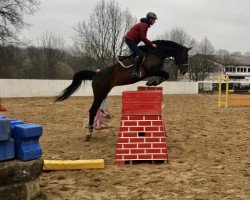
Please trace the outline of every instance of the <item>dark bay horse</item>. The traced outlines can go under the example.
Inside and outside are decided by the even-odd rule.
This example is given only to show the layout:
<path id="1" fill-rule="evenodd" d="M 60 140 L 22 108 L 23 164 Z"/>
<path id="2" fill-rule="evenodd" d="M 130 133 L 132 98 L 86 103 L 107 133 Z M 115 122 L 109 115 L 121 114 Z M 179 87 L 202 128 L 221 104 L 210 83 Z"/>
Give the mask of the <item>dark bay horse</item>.
<path id="1" fill-rule="evenodd" d="M 107 96 L 113 87 L 135 83 L 144 79 L 147 77 L 156 76 L 161 77 L 159 82 L 152 81 L 148 81 L 147 84 L 148 86 L 157 85 L 169 78 L 169 74 L 165 71 L 162 70 L 163 63 L 166 58 L 173 57 L 176 65 L 179 67 L 180 73 L 184 75 L 188 69 L 188 51 L 192 48 L 188 48 L 177 43 L 172 41 L 157 40 L 153 42 L 157 45 L 157 48 L 146 46 L 140 46 L 140 48 L 143 52 L 145 56 L 144 60 L 140 66 L 141 73 L 141 77 L 139 78 L 130 77 L 130 72 L 132 68 L 124 68 L 119 62 L 111 66 L 105 67 L 102 71 L 98 72 L 87 70 L 82 70 L 78 72 L 74 75 L 72 83 L 62 92 L 62 94 L 56 97 L 56 101 L 62 101 L 66 99 L 76 91 L 80 86 L 83 81 L 88 80 L 92 80 L 92 87 L 94 96 L 94 100 L 92 105 L 89 111 L 89 122 L 88 127 L 89 131 L 85 140 L 89 140 L 92 136 L 93 126 L 95 116 L 102 102 Z M 131 65 L 133 62 L 131 58 L 132 57 L 128 57 L 121 62 L 125 65 Z"/>

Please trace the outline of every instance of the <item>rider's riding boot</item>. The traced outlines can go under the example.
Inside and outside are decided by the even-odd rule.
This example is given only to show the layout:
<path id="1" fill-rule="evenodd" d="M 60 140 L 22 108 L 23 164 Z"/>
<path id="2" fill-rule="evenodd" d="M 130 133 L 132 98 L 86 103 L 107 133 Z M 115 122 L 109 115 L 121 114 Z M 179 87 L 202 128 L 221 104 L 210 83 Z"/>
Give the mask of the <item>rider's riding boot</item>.
<path id="1" fill-rule="evenodd" d="M 132 70 L 130 74 L 131 77 L 140 78 L 140 65 L 141 61 L 140 63 L 140 58 L 138 55 L 136 58 L 135 56 L 133 67 L 132 65 Z"/>

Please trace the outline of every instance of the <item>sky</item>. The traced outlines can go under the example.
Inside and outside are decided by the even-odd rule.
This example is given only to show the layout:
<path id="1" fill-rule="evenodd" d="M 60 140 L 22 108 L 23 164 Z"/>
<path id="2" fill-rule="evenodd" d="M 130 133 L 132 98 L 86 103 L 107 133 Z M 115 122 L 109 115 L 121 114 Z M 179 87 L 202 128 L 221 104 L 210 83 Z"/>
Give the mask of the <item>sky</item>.
<path id="1" fill-rule="evenodd" d="M 230 52 L 240 51 L 243 54 L 250 50 L 250 0 L 116 0 L 122 10 L 127 8 L 133 16 L 139 19 L 146 16 L 148 12 L 155 12 L 159 20 L 148 30 L 148 39 L 153 40 L 158 36 L 176 27 L 182 29 L 197 41 L 199 42 L 206 37 L 212 44 L 216 50 L 220 49 L 224 49 Z M 41 0 L 40 9 L 34 15 L 28 16 L 27 20 L 32 26 L 23 30 L 21 36 L 33 41 L 34 44 L 47 32 L 63 37 L 66 42 L 70 45 L 75 32 L 73 28 L 77 23 L 84 20 L 88 22 L 89 18 L 95 7 L 101 0 Z"/>

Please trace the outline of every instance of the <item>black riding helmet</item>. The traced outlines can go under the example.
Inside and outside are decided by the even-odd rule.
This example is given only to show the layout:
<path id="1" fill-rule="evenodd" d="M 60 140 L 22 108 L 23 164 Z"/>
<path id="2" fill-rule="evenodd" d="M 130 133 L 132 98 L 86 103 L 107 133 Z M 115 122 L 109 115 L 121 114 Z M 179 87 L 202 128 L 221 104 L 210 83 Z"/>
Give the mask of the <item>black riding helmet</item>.
<path id="1" fill-rule="evenodd" d="M 146 18 L 149 19 L 157 19 L 157 17 L 155 13 L 151 12 L 147 13 L 147 14 Z"/>

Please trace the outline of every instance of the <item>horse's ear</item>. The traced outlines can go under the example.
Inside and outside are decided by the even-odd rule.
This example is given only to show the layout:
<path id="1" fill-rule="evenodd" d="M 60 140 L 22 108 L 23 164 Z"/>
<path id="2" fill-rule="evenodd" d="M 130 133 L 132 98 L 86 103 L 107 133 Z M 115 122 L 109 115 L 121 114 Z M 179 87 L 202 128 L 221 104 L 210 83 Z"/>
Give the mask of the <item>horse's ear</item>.
<path id="1" fill-rule="evenodd" d="M 188 50 L 188 51 L 192 49 L 192 47 L 190 47 L 186 49 Z"/>

